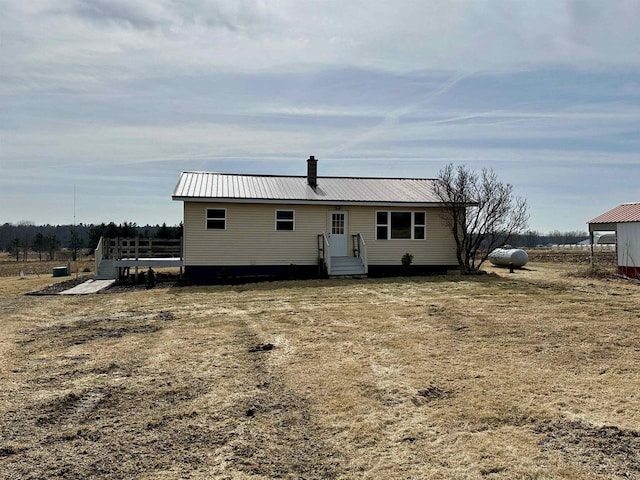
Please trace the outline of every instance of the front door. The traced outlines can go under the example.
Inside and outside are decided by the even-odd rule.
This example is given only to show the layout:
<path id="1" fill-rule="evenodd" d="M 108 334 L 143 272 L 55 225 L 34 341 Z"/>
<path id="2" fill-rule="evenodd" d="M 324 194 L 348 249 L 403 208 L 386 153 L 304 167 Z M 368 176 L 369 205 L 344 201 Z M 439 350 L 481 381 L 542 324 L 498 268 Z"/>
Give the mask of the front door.
<path id="1" fill-rule="evenodd" d="M 329 220 L 330 224 L 329 232 L 329 240 L 331 256 L 348 256 L 348 215 L 346 211 L 331 211 Z"/>

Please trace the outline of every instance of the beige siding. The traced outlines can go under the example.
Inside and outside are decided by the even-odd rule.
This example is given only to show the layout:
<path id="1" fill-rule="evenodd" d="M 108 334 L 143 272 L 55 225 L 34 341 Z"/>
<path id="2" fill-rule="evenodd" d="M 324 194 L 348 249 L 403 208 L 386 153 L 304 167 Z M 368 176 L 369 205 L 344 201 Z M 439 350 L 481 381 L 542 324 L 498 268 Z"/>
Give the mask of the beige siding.
<path id="1" fill-rule="evenodd" d="M 317 234 L 328 231 L 328 217 L 333 208 L 329 206 L 313 205 L 286 206 L 262 204 L 216 203 L 184 202 L 184 256 L 186 265 L 315 265 L 317 261 Z M 361 233 L 366 241 L 370 265 L 400 265 L 402 255 L 407 252 L 414 255 L 413 264 L 418 265 L 447 265 L 456 263 L 453 239 L 440 217 L 438 208 L 414 209 L 426 211 L 426 240 L 375 240 L 375 214 L 380 208 L 366 206 L 341 207 L 349 213 L 349 234 Z M 205 225 L 206 208 L 227 208 L 227 230 L 206 230 Z M 275 209 L 295 209 L 295 231 L 275 231 Z M 385 210 L 409 210 L 398 208 Z"/>
<path id="2" fill-rule="evenodd" d="M 317 235 L 322 232 L 322 226 L 326 224 L 326 208 L 317 206 L 281 206 L 257 204 L 217 204 L 185 202 L 184 217 L 184 256 L 186 265 L 315 265 L 317 261 Z M 227 230 L 207 230 L 205 222 L 206 208 L 227 208 Z M 295 231 L 275 231 L 275 213 L 276 209 L 295 209 Z"/>
<path id="3" fill-rule="evenodd" d="M 441 217 L 442 209 L 438 208 L 421 209 L 417 208 L 392 208 L 361 207 L 351 209 L 350 218 L 351 222 L 350 229 L 352 233 L 361 233 L 367 245 L 369 265 L 401 265 L 401 258 L 406 252 L 413 255 L 413 265 L 456 265 L 455 244 L 452 236 Z M 426 240 L 375 240 L 375 228 L 376 212 L 381 210 L 388 211 L 426 211 Z"/>

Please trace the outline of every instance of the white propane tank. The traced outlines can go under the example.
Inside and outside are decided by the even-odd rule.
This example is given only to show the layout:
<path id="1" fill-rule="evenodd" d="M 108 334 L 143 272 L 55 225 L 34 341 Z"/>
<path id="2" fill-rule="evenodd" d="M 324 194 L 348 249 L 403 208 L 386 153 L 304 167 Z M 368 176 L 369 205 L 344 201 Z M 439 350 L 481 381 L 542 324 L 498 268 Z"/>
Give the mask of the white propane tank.
<path id="1" fill-rule="evenodd" d="M 498 266 L 508 266 L 511 264 L 516 268 L 524 267 L 528 261 L 528 254 L 523 250 L 514 248 L 509 245 L 504 245 L 504 246 L 496 249 L 489 254 L 488 258 L 491 263 Z"/>

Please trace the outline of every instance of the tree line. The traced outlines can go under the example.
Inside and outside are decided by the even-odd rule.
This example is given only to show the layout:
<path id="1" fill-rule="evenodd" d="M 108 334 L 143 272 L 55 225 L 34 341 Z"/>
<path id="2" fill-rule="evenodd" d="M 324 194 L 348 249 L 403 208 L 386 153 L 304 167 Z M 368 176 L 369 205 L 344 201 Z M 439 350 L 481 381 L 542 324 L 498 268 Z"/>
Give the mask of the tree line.
<path id="1" fill-rule="evenodd" d="M 529 248 L 554 245 L 567 245 L 576 244 L 589 238 L 588 232 L 584 231 L 571 231 L 563 232 L 555 230 L 546 234 L 533 230 L 528 230 L 522 233 L 514 235 L 512 242 L 513 246 Z"/>
<path id="2" fill-rule="evenodd" d="M 40 260 L 55 260 L 56 254 L 64 248 L 71 252 L 72 260 L 76 260 L 79 254 L 83 251 L 88 255 L 92 254 L 102 236 L 107 237 L 132 237 L 170 239 L 179 239 L 182 235 L 182 223 L 176 226 L 158 225 L 139 226 L 134 222 L 90 224 L 66 225 L 36 225 L 32 222 L 23 221 L 16 224 L 6 223 L 0 226 L 0 251 L 9 252 L 18 261 L 27 261 L 29 252 L 35 252 Z"/>

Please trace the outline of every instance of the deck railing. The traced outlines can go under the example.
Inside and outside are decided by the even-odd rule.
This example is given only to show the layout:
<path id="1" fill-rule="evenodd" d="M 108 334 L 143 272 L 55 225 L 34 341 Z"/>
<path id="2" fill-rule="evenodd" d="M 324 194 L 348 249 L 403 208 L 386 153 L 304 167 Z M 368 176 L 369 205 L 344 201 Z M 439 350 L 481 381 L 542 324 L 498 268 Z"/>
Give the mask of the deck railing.
<path id="1" fill-rule="evenodd" d="M 96 256 L 99 250 L 104 258 L 109 258 L 117 260 L 127 259 L 152 258 L 182 258 L 183 254 L 183 250 L 182 239 L 169 239 L 127 238 L 120 237 L 116 238 L 100 238 L 99 246 L 96 250 Z M 105 245 L 100 249 L 101 242 Z"/>
<path id="2" fill-rule="evenodd" d="M 356 234 L 358 235 L 359 255 L 361 260 L 362 260 L 364 267 L 364 271 L 365 275 L 368 274 L 368 255 L 366 242 L 360 233 Z"/>
<path id="3" fill-rule="evenodd" d="M 326 235 L 323 233 L 318 235 L 318 257 L 324 266 L 327 275 L 331 275 L 331 258 L 330 247 L 328 239 Z"/>
<path id="4" fill-rule="evenodd" d="M 99 268 L 99 266 L 103 258 L 104 252 L 104 241 L 103 237 L 100 237 L 100 239 L 94 253 L 95 268 L 94 272 L 98 272 Z"/>
<path id="5" fill-rule="evenodd" d="M 364 273 L 368 274 L 367 246 L 365 241 L 361 234 L 357 233 L 352 235 L 353 251 L 353 256 L 360 259 L 362 261 L 364 268 Z"/>

